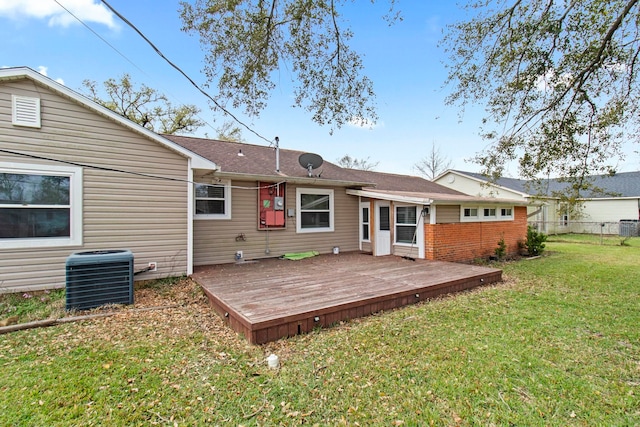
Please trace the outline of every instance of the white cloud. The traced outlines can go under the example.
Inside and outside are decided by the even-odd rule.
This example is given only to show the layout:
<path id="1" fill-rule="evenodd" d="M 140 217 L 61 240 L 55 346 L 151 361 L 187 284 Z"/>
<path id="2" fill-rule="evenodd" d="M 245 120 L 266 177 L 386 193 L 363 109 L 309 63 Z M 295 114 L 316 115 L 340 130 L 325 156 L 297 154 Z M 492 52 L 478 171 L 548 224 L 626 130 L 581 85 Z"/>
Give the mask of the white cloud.
<path id="1" fill-rule="evenodd" d="M 48 67 L 44 66 L 38 66 L 38 67 L 37 71 L 44 76 L 48 77 Z M 64 80 L 60 78 L 58 78 L 54 80 L 63 85 L 64 85 Z"/>
<path id="2" fill-rule="evenodd" d="M 382 126 L 381 122 L 376 123 L 366 118 L 353 116 L 349 121 L 348 124 L 353 127 L 371 129 Z"/>
<path id="3" fill-rule="evenodd" d="M 117 29 L 118 26 L 114 20 L 114 16 L 104 5 L 99 2 L 95 3 L 94 0 L 58 0 L 61 5 L 52 0 L 0 0 L 0 17 L 4 17 L 15 20 L 31 18 L 42 19 L 47 19 L 49 26 L 58 26 L 67 27 L 72 24 L 78 24 L 78 22 L 71 13 L 81 20 L 86 23 L 90 22 L 102 24 L 112 29 Z"/>
<path id="4" fill-rule="evenodd" d="M 536 82 L 536 87 L 538 91 L 545 92 L 552 90 L 556 87 L 560 85 L 567 85 L 571 84 L 572 76 L 571 74 L 566 73 L 562 75 L 558 78 L 555 73 L 553 69 L 547 71 L 545 75 L 538 76 Z"/>

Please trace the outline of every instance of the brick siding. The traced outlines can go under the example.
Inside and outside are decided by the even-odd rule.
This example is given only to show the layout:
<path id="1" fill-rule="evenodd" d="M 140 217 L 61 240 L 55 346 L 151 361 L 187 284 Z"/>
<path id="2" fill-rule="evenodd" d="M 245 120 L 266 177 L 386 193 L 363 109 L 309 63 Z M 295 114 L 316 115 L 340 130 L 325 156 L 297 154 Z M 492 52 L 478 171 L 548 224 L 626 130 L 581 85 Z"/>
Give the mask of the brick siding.
<path id="1" fill-rule="evenodd" d="M 522 242 L 526 239 L 527 225 L 527 215 L 526 206 L 514 207 L 514 221 L 497 221 L 439 224 L 425 224 L 425 259 L 458 262 L 465 262 L 480 258 L 487 258 L 495 253 L 499 240 L 503 237 L 506 244 L 507 255 L 516 255 L 519 251 L 518 242 Z"/>

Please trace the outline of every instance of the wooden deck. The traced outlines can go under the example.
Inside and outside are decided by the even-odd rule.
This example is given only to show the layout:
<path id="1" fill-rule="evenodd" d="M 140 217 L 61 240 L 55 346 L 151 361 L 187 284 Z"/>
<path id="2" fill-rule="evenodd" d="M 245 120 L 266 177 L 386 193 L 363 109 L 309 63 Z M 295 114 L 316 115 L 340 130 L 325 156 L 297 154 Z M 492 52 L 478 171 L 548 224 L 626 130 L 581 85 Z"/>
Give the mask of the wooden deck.
<path id="1" fill-rule="evenodd" d="M 383 310 L 389 310 L 411 304 L 443 294 L 457 292 L 501 280 L 502 270 L 478 266 L 435 261 L 417 260 L 413 261 L 394 256 L 376 257 L 359 253 L 344 253 L 336 255 L 324 255 L 299 261 L 272 259 L 244 263 L 197 267 L 192 277 L 203 287 L 213 308 L 228 322 L 229 326 L 256 345 L 307 332 L 318 327 L 327 327 L 340 321 L 361 317 Z"/>

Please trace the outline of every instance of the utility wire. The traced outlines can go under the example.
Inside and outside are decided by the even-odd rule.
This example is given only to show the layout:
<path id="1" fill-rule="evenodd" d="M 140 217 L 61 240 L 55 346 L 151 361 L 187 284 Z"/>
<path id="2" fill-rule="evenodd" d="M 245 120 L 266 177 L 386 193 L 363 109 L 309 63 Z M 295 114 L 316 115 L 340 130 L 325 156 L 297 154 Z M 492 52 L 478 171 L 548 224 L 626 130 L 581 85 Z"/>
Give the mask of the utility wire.
<path id="1" fill-rule="evenodd" d="M 272 141 L 263 136 L 236 117 L 236 116 L 219 103 L 203 89 L 179 67 L 167 58 L 137 27 L 115 9 L 106 1 L 102 0 L 102 3 L 106 5 L 112 12 L 141 36 L 156 52 L 163 59 L 176 70 L 180 73 L 199 91 L 210 100 L 214 103 L 214 105 L 239 124 L 258 137 L 271 144 Z"/>
<path id="2" fill-rule="evenodd" d="M 153 78 L 136 64 L 99 34 L 81 19 L 57 0 L 53 1 L 68 13 L 75 19 L 92 33 L 106 44 L 128 62 L 149 78 Z M 198 114 L 198 118 L 211 128 L 215 130 L 214 126 L 212 125 L 205 119 Z M 175 96 L 169 93 L 173 98 L 177 99 Z"/>
<path id="3" fill-rule="evenodd" d="M 211 184 L 201 183 L 181 178 L 175 178 L 164 176 L 144 173 L 124 170 L 113 168 L 94 165 L 64 160 L 47 157 L 4 149 L 0 149 L 0 152 L 23 157 L 27 157 L 32 159 L 50 161 L 85 168 L 110 172 L 122 173 L 146 178 L 150 178 L 178 182 L 182 182 L 190 184 L 195 184 L 213 187 L 221 186 L 218 184 Z M 267 188 L 271 187 L 278 188 L 279 185 L 285 183 L 285 180 L 265 186 L 252 187 L 234 186 L 229 186 L 230 188 L 252 190 L 257 190 L 261 188 Z"/>
<path id="4" fill-rule="evenodd" d="M 63 5 L 57 0 L 53 1 L 57 4 L 68 13 L 81 24 L 106 44 L 123 58 L 132 65 L 140 71 L 146 75 L 148 75 L 142 69 L 133 62 L 125 55 L 121 52 L 115 47 L 83 21 L 67 8 Z"/>

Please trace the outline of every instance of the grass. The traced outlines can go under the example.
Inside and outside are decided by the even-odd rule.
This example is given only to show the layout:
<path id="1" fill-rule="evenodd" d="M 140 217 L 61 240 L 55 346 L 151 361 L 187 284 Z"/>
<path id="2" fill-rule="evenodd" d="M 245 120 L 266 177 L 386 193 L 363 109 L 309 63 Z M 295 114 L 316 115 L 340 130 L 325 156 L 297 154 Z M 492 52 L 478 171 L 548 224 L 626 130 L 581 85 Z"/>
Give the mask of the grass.
<path id="1" fill-rule="evenodd" d="M 64 290 L 54 290 L 50 291 L 27 292 L 15 294 L 0 294 L 0 320 L 10 318 L 14 321 L 22 323 L 53 317 L 59 317 L 63 315 L 65 304 L 65 294 Z"/>
<path id="2" fill-rule="evenodd" d="M 251 346 L 231 332 L 207 308 L 203 298 L 189 284 L 164 283 L 144 290 L 182 301 L 179 308 L 145 312 L 123 310 L 123 314 L 106 319 L 14 333 L 0 336 L 0 391 L 0 425 L 42 425 L 53 426 L 98 425 L 309 425 L 566 426 L 640 426 L 640 311 L 638 307 L 640 245 L 620 246 L 548 242 L 546 255 L 538 259 L 500 264 L 506 277 L 504 283 L 349 322 L 336 327 L 262 346 Z M 264 359 L 271 353 L 280 355 L 281 369 L 269 370 Z"/>

